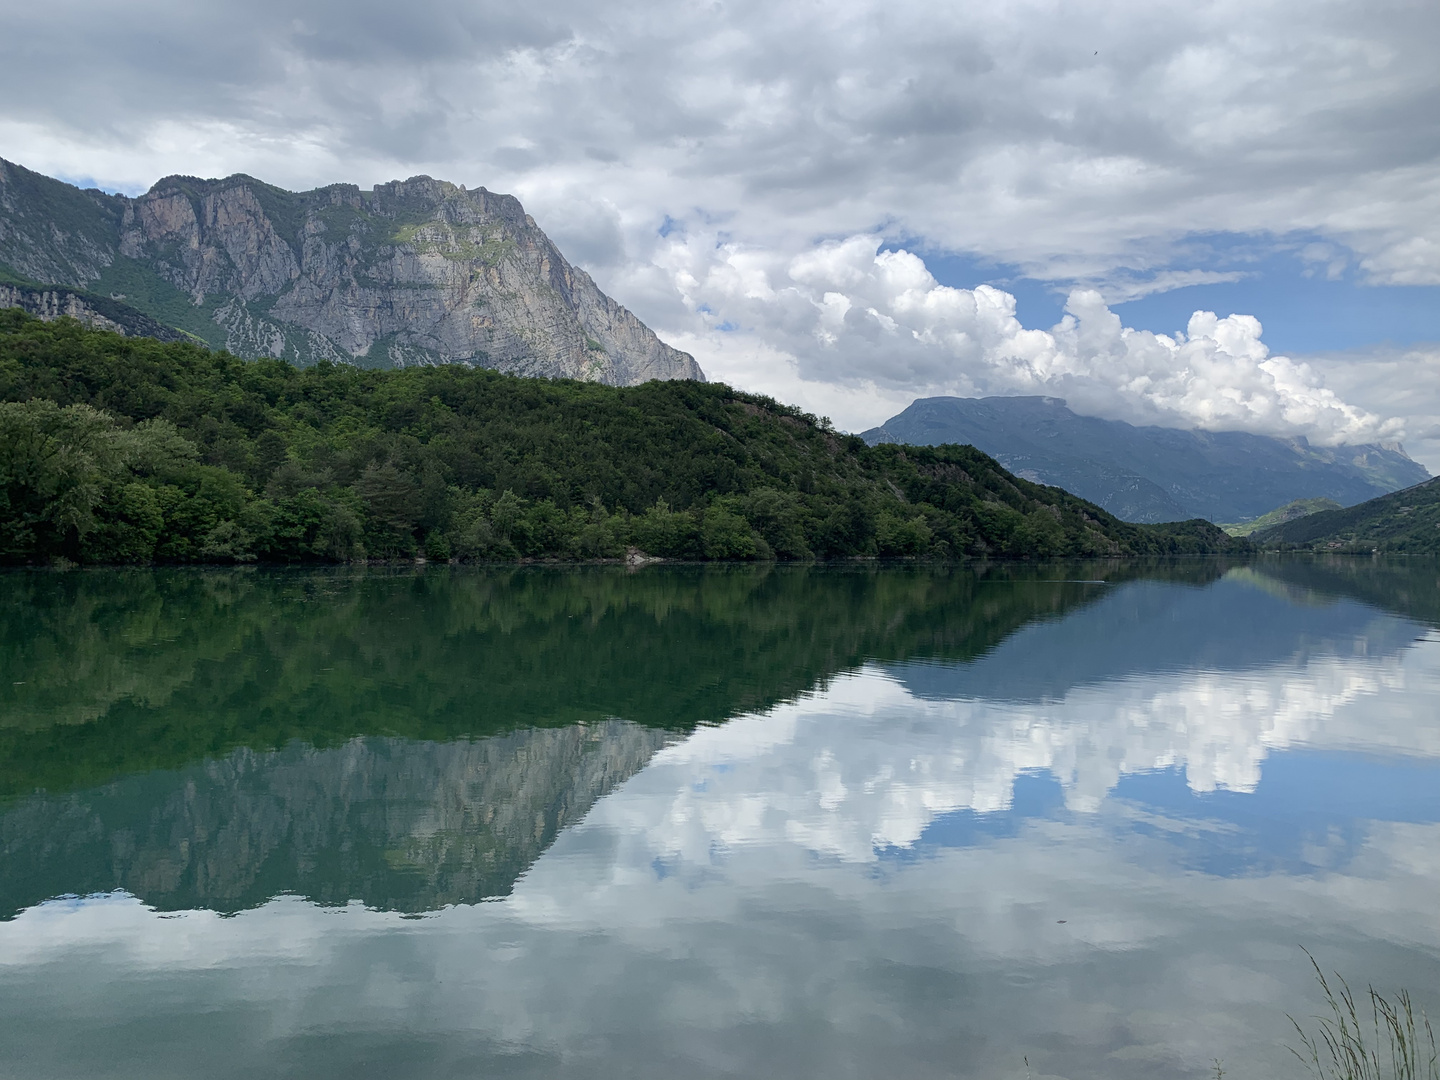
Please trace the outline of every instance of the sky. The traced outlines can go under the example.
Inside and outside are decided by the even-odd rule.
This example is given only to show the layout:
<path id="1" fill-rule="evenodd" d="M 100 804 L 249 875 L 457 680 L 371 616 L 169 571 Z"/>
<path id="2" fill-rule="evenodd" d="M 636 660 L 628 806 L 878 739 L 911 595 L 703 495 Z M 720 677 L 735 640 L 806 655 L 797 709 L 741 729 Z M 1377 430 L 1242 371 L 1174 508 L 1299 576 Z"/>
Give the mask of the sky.
<path id="1" fill-rule="evenodd" d="M 1100 0 L 693 2 L 455 2 L 138 0 L 123 7 L 86 0 L 0 1 L 7 32 L 0 40 L 0 156 L 69 181 L 137 194 L 163 175 L 247 173 L 291 189 L 427 175 L 515 194 L 565 253 L 669 342 L 694 354 L 710 377 L 801 405 L 852 431 L 878 424 L 921 395 L 1039 394 L 1063 397 L 1079 412 L 1135 422 L 1306 437 L 1320 443 L 1402 440 L 1412 456 L 1440 472 L 1440 5 L 1429 1 L 1225 0 L 1179 3 Z"/>

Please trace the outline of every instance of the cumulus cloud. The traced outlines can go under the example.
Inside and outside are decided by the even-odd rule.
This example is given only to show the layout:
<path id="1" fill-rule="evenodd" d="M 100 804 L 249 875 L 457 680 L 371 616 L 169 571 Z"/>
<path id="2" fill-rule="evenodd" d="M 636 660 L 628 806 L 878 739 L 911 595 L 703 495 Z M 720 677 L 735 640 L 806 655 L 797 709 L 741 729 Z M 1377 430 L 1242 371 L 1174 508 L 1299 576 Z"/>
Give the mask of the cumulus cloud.
<path id="1" fill-rule="evenodd" d="M 1262 325 L 1252 316 L 1195 312 L 1184 331 L 1168 335 L 1126 328 L 1095 289 L 1072 290 L 1061 322 L 1047 331 L 1024 328 L 1016 317 L 1015 297 L 991 286 L 963 289 L 939 285 L 920 258 L 906 251 L 884 251 L 876 235 L 825 243 L 788 260 L 700 238 L 678 239 L 658 260 L 670 267 L 683 297 L 693 310 L 734 321 L 763 339 L 792 380 L 882 391 L 868 402 L 863 394 L 842 404 L 846 421 L 883 409 L 905 394 L 1041 394 L 1066 398 L 1081 413 L 1169 426 L 1307 436 L 1321 444 L 1401 438 L 1402 423 L 1345 403 L 1305 364 L 1270 352 L 1261 339 Z M 733 361 L 724 351 L 708 354 L 699 343 L 702 358 L 716 375 L 727 376 Z M 759 373 L 741 364 L 739 381 L 754 383 Z"/>
<path id="2" fill-rule="evenodd" d="M 810 257 L 820 275 L 835 258 L 823 240 L 884 234 L 924 251 L 979 253 L 1041 279 L 1090 281 L 1113 303 L 1139 290 L 1202 282 L 1217 271 L 1176 264 L 1187 236 L 1209 232 L 1318 236 L 1352 251 L 1363 276 L 1377 283 L 1440 283 L 1440 75 L 1429 44 L 1440 37 L 1440 7 L 1398 0 L 1378 15 L 1369 4 L 1239 0 L 1142 8 L 1117 0 L 940 5 L 914 0 L 845 0 L 820 8 L 745 0 L 465 5 L 416 0 L 401 17 L 377 0 L 257 0 L 242 15 L 220 1 L 143 0 L 123 8 L 82 0 L 36 5 L 3 0 L 7 31 L 0 43 L 0 154 L 43 171 L 133 191 L 170 172 L 216 175 L 242 170 L 295 189 L 341 180 L 367 184 L 421 172 L 513 193 L 606 288 L 672 340 L 761 369 L 760 355 L 793 354 L 796 372 L 770 378 L 814 405 L 889 401 L 899 383 L 885 353 L 873 353 L 873 386 L 813 380 L 836 355 L 808 344 L 809 300 L 784 293 Z M 1320 437 L 1357 428 L 1311 382 L 1271 357 L 1238 364 L 1245 381 L 1213 409 L 1263 430 L 1293 430 L 1307 409 L 1324 417 Z M 778 300 L 707 318 L 686 303 L 670 245 L 670 226 L 720 241 L 703 266 L 696 251 L 685 268 L 697 281 L 764 273 Z M 826 285 L 852 305 L 825 309 L 848 340 L 912 325 L 906 313 Z M 1177 386 L 1126 346 L 1124 362 L 1165 387 L 1146 414 L 1209 423 Z M 931 365 L 956 362 L 935 293 Z M 746 360 L 722 325 L 747 325 L 754 340 Z M 1044 341 L 1026 337 L 1013 360 L 1023 369 Z M 1134 340 L 1146 356 L 1170 346 Z M 1189 328 L 1180 353 L 1199 355 Z M 1099 329 L 1077 316 L 1077 334 Z M 987 360 L 973 378 L 994 378 Z"/>

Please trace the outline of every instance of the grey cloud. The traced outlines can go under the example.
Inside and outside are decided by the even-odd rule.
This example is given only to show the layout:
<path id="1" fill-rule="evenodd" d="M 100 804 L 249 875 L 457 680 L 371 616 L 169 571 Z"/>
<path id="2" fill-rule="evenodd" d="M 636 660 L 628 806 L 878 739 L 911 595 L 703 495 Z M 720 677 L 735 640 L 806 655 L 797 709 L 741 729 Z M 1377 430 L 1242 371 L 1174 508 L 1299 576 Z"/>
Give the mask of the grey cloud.
<path id="1" fill-rule="evenodd" d="M 1299 22 L 1285 3 L 1146 12 L 1097 4 L 1041 11 L 1025 4 L 944 11 L 900 5 L 815 8 L 733 5 L 726 8 L 554 5 L 541 14 L 508 6 L 454 7 L 308 4 L 249 7 L 243 19 L 219 5 L 153 6 L 124 17 L 78 3 L 22 21 L 7 57 L 7 97 L 75 128 L 106 130 L 122 110 L 128 131 L 180 114 L 248 124 L 282 139 L 297 126 L 321 125 L 341 139 L 336 149 L 412 164 L 447 152 L 457 164 L 482 164 L 517 135 L 546 150 L 531 160 L 494 162 L 519 181 L 562 162 L 584 184 L 584 147 L 569 144 L 578 132 L 597 128 L 632 145 L 611 147 L 622 158 L 658 153 L 675 175 L 729 181 L 733 197 L 802 194 L 822 212 L 850 191 L 869 212 L 863 220 L 833 221 L 830 230 L 868 228 L 878 215 L 897 211 L 932 242 L 1043 262 L 1057 246 L 1043 219 L 1066 223 L 1068 246 L 1122 249 L 1129 240 L 1199 225 L 1250 228 L 1266 197 L 1300 195 L 1291 213 L 1323 219 L 1351 180 L 1434 157 L 1440 126 L 1434 118 L 1436 82 L 1418 42 L 1433 40 L 1440 21 L 1422 5 L 1400 6 L 1388 22 L 1342 6 Z M 415 84 L 435 106 L 398 110 L 408 123 L 449 134 L 396 142 L 374 117 L 395 114 L 390 102 Z M 937 191 L 914 193 L 916 175 L 986 207 L 1005 235 L 955 220 Z M 1122 184 L 1075 184 L 1075 172 L 1132 168 L 1145 175 L 1136 192 Z M 1003 212 L 1009 193 L 1044 199 L 1050 207 L 1029 224 Z M 1336 53 L 1355 54 L 1351 79 L 1335 79 Z M 1227 214 L 1215 205 L 1220 193 L 1242 197 Z M 767 206 L 745 208 L 763 234 Z M 95 94 L 101 80 L 117 93 Z"/>
<path id="2" fill-rule="evenodd" d="M 1433 473 L 1440 473 L 1440 346 L 1405 347 L 1381 346 L 1370 349 L 1314 355 L 1302 358 L 1342 397 L 1372 411 L 1408 417 L 1406 449 L 1410 456 L 1424 464 Z"/>
<path id="3" fill-rule="evenodd" d="M 290 18 L 292 29 L 287 42 L 290 49 L 301 56 L 330 63 L 382 63 L 399 60 L 422 65 L 500 54 L 515 48 L 545 48 L 567 39 L 570 33 L 563 20 L 553 21 L 539 6 L 497 2 L 454 4 L 428 0 L 398 8 L 392 3 L 377 0 L 340 4 L 314 0 L 309 4 L 276 3 L 261 9 L 278 24 Z"/>
<path id="4" fill-rule="evenodd" d="M 1097 280 L 1185 265 L 1176 251 L 1196 232 L 1320 235 L 1349 248 L 1374 282 L 1440 282 L 1440 76 L 1430 45 L 1440 37 L 1440 8 L 1428 3 L 1306 5 L 1294 0 L 1224 0 L 1201 6 L 1127 4 L 1105 0 L 1059 6 L 1027 0 L 953 5 L 866 0 L 832 4 L 557 2 L 545 6 L 339 3 L 231 5 L 156 0 L 124 10 L 89 0 L 65 0 L 45 8 L 4 0 L 8 33 L 0 44 L 1 154 L 35 168 L 134 190 L 169 172 L 249 172 L 292 188 L 344 180 L 366 184 L 421 172 L 513 193 L 622 300 L 663 331 L 722 348 L 699 304 L 746 328 L 758 349 L 780 350 L 821 378 L 830 360 L 795 334 L 792 307 L 748 301 L 726 309 L 676 277 L 656 230 L 666 217 L 697 229 L 724 217 L 730 245 L 786 263 L 818 242 L 877 232 L 914 237 L 925 250 L 977 253 L 1039 277 Z M 911 367 L 876 354 L 855 361 L 889 386 Z M 606 221 L 585 221 L 586 207 L 606 207 Z"/>

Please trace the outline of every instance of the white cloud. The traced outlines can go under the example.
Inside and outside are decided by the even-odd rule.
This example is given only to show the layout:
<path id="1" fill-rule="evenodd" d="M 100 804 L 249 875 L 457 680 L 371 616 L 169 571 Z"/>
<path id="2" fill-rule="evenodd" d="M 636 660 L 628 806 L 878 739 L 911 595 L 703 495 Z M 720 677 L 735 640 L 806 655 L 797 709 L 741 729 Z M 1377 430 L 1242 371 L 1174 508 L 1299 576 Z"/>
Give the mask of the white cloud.
<path id="1" fill-rule="evenodd" d="M 135 191 L 163 174 L 248 172 L 296 189 L 341 180 L 368 184 L 420 172 L 513 193 L 606 288 L 669 338 L 689 337 L 703 356 L 736 352 L 714 323 L 746 323 L 756 355 L 791 354 L 796 373 L 773 381 L 798 388 L 807 407 L 862 386 L 897 387 L 910 372 L 950 365 L 976 383 L 995 378 L 989 360 L 970 373 L 953 336 L 892 362 L 886 335 L 918 318 L 874 302 L 845 312 L 846 339 L 874 341 L 867 367 L 857 350 L 840 368 L 840 389 L 822 389 L 835 358 L 796 325 L 812 318 L 784 271 L 813 260 L 821 277 L 838 269 L 820 241 L 885 233 L 927 250 L 975 253 L 1041 278 L 1094 281 L 1114 303 L 1131 288 L 1171 287 L 1199 271 L 1174 271 L 1177 242 L 1197 233 L 1311 234 L 1353 250 L 1363 273 L 1378 284 L 1440 282 L 1440 76 L 1431 44 L 1440 37 L 1440 7 L 1401 0 L 1377 16 L 1368 4 L 1256 0 L 1142 6 L 1110 0 L 1056 6 L 1037 0 L 937 5 L 916 0 L 845 0 L 819 8 L 806 4 L 562 0 L 538 7 L 415 0 L 401 21 L 379 0 L 258 0 L 237 18 L 232 4 L 147 0 L 123 8 L 82 0 L 36 5 L 0 0 L 8 31 L 0 41 L 1 155 L 41 170 Z M 1202 410 L 1203 378 L 1180 389 L 1127 345 L 1124 353 L 1167 389 L 1139 414 L 1197 423 L 1214 414 L 1264 430 L 1294 430 L 1312 410 L 1325 438 L 1355 427 L 1305 376 L 1239 363 L 1240 384 Z M 752 302 L 709 323 L 682 304 L 682 269 Z M 660 225 L 667 219 L 721 247 L 676 261 Z M 763 277 L 776 296 L 752 295 L 743 282 Z M 849 299 L 853 289 L 837 279 L 827 289 Z"/>
<path id="2" fill-rule="evenodd" d="M 707 350 L 703 334 L 687 342 L 714 376 L 801 400 L 828 399 L 836 419 L 851 428 L 881 423 L 900 400 L 913 394 L 1042 394 L 1066 398 L 1081 413 L 1172 426 L 1306 436 L 1319 443 L 1360 442 L 1403 437 L 1398 408 L 1378 414 L 1354 407 L 1326 387 L 1312 368 L 1283 356 L 1273 356 L 1261 340 L 1261 324 L 1251 316 L 1196 312 L 1183 332 L 1166 335 L 1126 328 L 1095 290 L 1073 290 L 1062 322 L 1048 331 L 1026 329 L 1017 321 L 1015 297 L 991 286 L 961 289 L 940 285 L 917 256 L 904 251 L 882 251 L 879 237 L 863 235 L 821 244 L 789 260 L 717 241 L 713 233 L 674 238 L 655 258 L 670 270 L 691 310 L 724 313 L 751 342 L 752 354 L 740 346 Z"/>
<path id="3" fill-rule="evenodd" d="M 1402 415 L 1407 418 L 1405 449 L 1409 455 L 1426 466 L 1433 473 L 1440 473 L 1440 345 L 1401 348 L 1390 346 L 1315 355 L 1304 358 L 1305 364 L 1346 400 L 1360 407 L 1386 415 Z"/>
<path id="4" fill-rule="evenodd" d="M 1193 270 L 1162 270 L 1146 278 L 1134 279 L 1119 277 L 1097 283 L 1096 287 L 1108 304 L 1118 304 L 1155 294 L 1197 285 L 1205 285 L 1237 282 L 1253 276 L 1250 272 Z"/>

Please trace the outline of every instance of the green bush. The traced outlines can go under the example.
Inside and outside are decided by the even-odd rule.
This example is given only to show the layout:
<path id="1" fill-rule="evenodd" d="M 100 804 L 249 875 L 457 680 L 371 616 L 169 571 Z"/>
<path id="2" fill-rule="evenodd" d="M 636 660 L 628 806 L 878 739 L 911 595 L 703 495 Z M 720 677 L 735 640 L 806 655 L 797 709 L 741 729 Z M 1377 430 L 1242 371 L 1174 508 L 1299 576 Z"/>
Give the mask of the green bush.
<path id="1" fill-rule="evenodd" d="M 749 523 L 745 518 L 722 506 L 715 505 L 708 508 L 704 513 L 701 529 L 701 547 L 705 558 L 720 560 L 753 559 L 757 552 L 757 545 Z"/>

